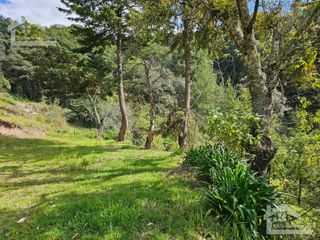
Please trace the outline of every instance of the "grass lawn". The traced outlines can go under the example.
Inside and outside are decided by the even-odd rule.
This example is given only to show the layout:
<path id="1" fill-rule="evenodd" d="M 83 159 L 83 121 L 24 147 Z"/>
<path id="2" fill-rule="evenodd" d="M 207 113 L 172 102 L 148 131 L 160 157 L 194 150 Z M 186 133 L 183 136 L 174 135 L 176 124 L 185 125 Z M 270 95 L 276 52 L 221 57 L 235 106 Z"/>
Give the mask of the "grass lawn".
<path id="1" fill-rule="evenodd" d="M 174 174 L 174 170 L 178 167 L 181 161 L 181 157 L 174 156 L 169 153 L 153 151 L 144 151 L 128 144 L 93 140 L 85 137 L 63 135 L 59 137 L 54 137 L 43 139 L 20 139 L 9 137 L 0 137 L 0 239 L 123 239 L 201 239 L 198 235 L 202 228 L 203 213 L 202 192 L 194 188 L 178 174 Z"/>

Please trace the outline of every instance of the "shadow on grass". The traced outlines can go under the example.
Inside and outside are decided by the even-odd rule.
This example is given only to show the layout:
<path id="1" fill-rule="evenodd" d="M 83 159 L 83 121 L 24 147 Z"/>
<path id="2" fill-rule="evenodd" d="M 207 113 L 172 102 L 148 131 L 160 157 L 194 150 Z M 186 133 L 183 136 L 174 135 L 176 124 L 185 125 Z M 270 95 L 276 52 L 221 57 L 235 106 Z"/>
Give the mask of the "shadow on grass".
<path id="1" fill-rule="evenodd" d="M 3 210 L 0 215 L 15 219 L 15 221 L 21 217 L 26 217 L 26 222 L 20 225 L 16 224 L 16 228 L 12 228 L 12 223 L 2 230 L 2 234 L 12 239 L 127 239 L 156 239 L 161 236 L 167 239 L 188 239 L 188 234 L 199 222 L 195 215 L 201 211 L 199 202 L 185 199 L 184 198 L 190 197 L 187 191 L 178 192 L 182 198 L 180 201 L 174 198 L 178 196 L 174 190 L 176 186 L 175 182 L 167 183 L 157 182 L 136 182 L 128 184 L 114 184 L 108 191 L 99 193 L 77 193 L 62 195 L 55 197 L 48 198 L 32 209 L 25 210 L 24 212 L 12 212 Z"/>
<path id="2" fill-rule="evenodd" d="M 0 172 L 10 173 L 11 178 L 15 178 L 32 174 L 39 174 L 44 173 L 59 174 L 75 172 L 79 173 L 83 169 L 78 169 L 55 167 L 46 168 L 50 163 L 51 160 L 56 160 L 60 158 L 65 161 L 69 159 L 83 158 L 88 155 L 93 154 L 97 155 L 108 152 L 119 152 L 124 150 L 135 149 L 133 146 L 127 145 L 82 146 L 80 145 L 72 147 L 73 146 L 66 146 L 66 144 L 62 142 L 42 139 L 23 139 L 12 137 L 0 136 Z M 25 171 L 21 171 L 21 170 L 25 164 L 33 164 L 42 165 L 46 169 L 38 170 L 34 169 Z"/>
<path id="3" fill-rule="evenodd" d="M 201 208 L 197 193 L 191 192 L 186 185 L 175 179 L 168 180 L 161 174 L 169 172 L 172 168 L 166 166 L 167 156 L 155 157 L 137 153 L 120 159 L 122 163 L 121 167 L 111 167 L 104 163 L 104 167 L 95 169 L 87 168 L 74 169 L 56 166 L 48 166 L 44 168 L 34 167 L 30 163 L 45 163 L 59 156 L 62 152 L 64 158 L 72 157 L 81 158 L 89 154 L 100 154 L 108 152 L 119 152 L 132 147 L 123 145 L 105 146 L 84 146 L 68 147 L 59 142 L 44 140 L 0 137 L 0 164 L 4 163 L 5 167 L 0 167 L 0 171 L 7 173 L 14 172 L 11 176 L 11 181 L 0 182 L 1 194 L 10 194 L 14 192 L 34 190 L 41 186 L 47 185 L 52 190 L 39 194 L 36 189 L 32 194 L 38 194 L 37 199 L 29 209 L 18 209 L 19 203 L 14 203 L 12 208 L 8 209 L 0 208 L 0 239 L 120 239 L 189 239 L 188 234 L 200 221 L 198 216 Z M 135 179 L 119 185 L 116 178 L 124 178 L 145 173 L 139 182 Z M 58 184 L 70 183 L 66 192 L 60 189 Z M 24 223 L 18 225 L 17 220 L 27 217 Z M 148 179 L 155 174 L 160 177 Z M 81 186 L 81 192 L 76 188 Z"/>
<path id="4" fill-rule="evenodd" d="M 140 174 L 144 173 L 153 172 L 153 173 L 170 171 L 168 168 L 157 167 L 153 167 L 147 166 L 148 160 L 151 162 L 155 159 L 144 159 L 146 163 L 144 168 L 136 168 L 138 169 L 130 168 L 123 168 L 111 170 L 98 170 L 84 169 L 80 170 L 70 169 L 58 169 L 39 171 L 32 171 L 28 174 L 43 173 L 51 173 L 50 177 L 46 177 L 45 179 L 36 179 L 11 182 L 4 183 L 0 183 L 0 188 L 5 188 L 4 192 L 7 191 L 21 188 L 22 187 L 28 187 L 44 185 L 50 184 L 69 183 L 79 183 L 90 180 L 89 184 L 96 183 L 96 184 L 112 180 L 115 178 L 130 175 Z M 63 176 L 58 176 L 61 174 Z"/>
<path id="5" fill-rule="evenodd" d="M 20 138 L 1 136 L 0 134 L 0 163 L 4 163 L 9 162 L 13 160 L 17 161 L 26 162 L 26 161 L 36 159 L 36 161 L 46 160 L 62 155 L 65 157 L 73 156 L 77 157 L 80 156 L 84 156 L 90 154 L 98 154 L 108 152 L 115 152 L 123 150 L 135 149 L 135 147 L 128 145 L 119 145 L 97 146 L 74 146 L 76 147 L 64 146 L 67 144 L 62 142 L 52 140 L 38 139 L 20 139 Z"/>

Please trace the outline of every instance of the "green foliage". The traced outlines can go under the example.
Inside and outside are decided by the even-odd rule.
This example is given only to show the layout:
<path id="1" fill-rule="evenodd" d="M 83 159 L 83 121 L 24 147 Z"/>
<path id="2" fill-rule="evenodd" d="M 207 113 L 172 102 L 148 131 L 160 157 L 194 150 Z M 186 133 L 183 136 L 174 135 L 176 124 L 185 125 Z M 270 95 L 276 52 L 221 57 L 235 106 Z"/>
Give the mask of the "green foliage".
<path id="1" fill-rule="evenodd" d="M 58 9 L 67 14 L 73 14 L 79 17 L 71 17 L 72 20 L 82 24 L 82 26 L 74 26 L 75 33 L 81 37 L 80 41 L 83 45 L 83 50 L 87 51 L 96 47 L 103 46 L 115 42 L 119 35 L 123 41 L 124 40 L 129 37 L 130 33 L 128 30 L 128 23 L 130 18 L 133 13 L 136 13 L 135 8 L 135 1 L 120 0 L 118 1 L 105 1 L 101 3 L 94 1 L 87 0 L 83 1 L 73 0 L 61 0 L 65 7 Z"/>
<path id="2" fill-rule="evenodd" d="M 320 191 L 319 187 L 320 171 L 320 132 L 318 127 L 320 122 L 320 112 L 318 111 L 313 114 L 307 112 L 306 110 L 310 103 L 306 98 L 301 98 L 301 109 L 292 113 L 292 120 L 295 126 L 288 130 L 287 135 L 280 135 L 275 132 L 274 137 L 279 149 L 278 153 L 275 158 L 274 170 L 272 172 L 273 182 L 283 191 L 287 201 L 293 203 L 297 202 L 300 206 L 306 204 L 319 207 L 319 197 Z"/>
<path id="3" fill-rule="evenodd" d="M 82 125 L 86 127 L 90 127 L 95 128 L 99 127 L 101 121 L 105 117 L 105 125 L 106 129 L 111 130 L 116 130 L 120 124 L 121 118 L 119 109 L 116 97 L 112 96 L 104 98 L 98 95 L 93 95 L 88 94 L 88 95 L 83 97 L 72 100 L 67 106 L 73 111 L 69 115 L 69 121 L 71 121 Z"/>
<path id="4" fill-rule="evenodd" d="M 196 54 L 195 59 L 193 65 L 193 70 L 194 74 L 193 74 L 192 97 L 193 95 L 192 104 L 193 108 L 202 114 L 206 114 L 214 109 L 222 103 L 223 99 L 223 87 L 220 87 L 217 82 L 217 77 L 212 68 L 212 59 L 209 57 L 207 52 L 203 50 L 199 50 Z"/>
<path id="5" fill-rule="evenodd" d="M 219 163 L 232 168 L 236 165 L 239 159 L 236 155 L 231 152 L 227 151 L 222 145 L 212 145 L 208 144 L 206 145 L 191 149 L 187 152 L 185 157 L 184 164 L 187 166 L 196 167 L 198 170 L 200 175 L 209 181 L 210 177 L 210 169 L 215 166 L 215 164 Z"/>
<path id="6" fill-rule="evenodd" d="M 118 132 L 113 130 L 106 130 L 103 135 L 103 137 L 102 135 L 103 139 L 108 140 L 114 140 L 116 141 L 118 137 Z"/>
<path id="7" fill-rule="evenodd" d="M 266 180 L 253 175 L 248 165 L 240 161 L 239 161 L 234 165 L 227 162 L 216 161 L 210 171 L 210 175 L 212 184 L 207 191 L 208 203 L 210 208 L 209 212 L 214 215 L 218 219 L 226 221 L 229 225 L 232 233 L 233 239 L 250 239 L 254 240 L 258 239 L 262 239 L 265 234 L 265 230 L 263 222 L 263 218 L 266 211 L 267 205 L 274 205 L 277 198 L 277 195 L 274 188 L 267 184 Z"/>
<path id="8" fill-rule="evenodd" d="M 0 92 L 3 91 L 7 90 L 11 90 L 11 86 L 9 81 L 0 73 Z"/>
<path id="9" fill-rule="evenodd" d="M 221 142 L 225 145 L 230 149 L 242 155 L 248 154 L 248 149 L 253 148 L 259 143 L 259 135 L 256 133 L 252 133 L 252 129 L 256 126 L 259 126 L 261 122 L 261 119 L 257 117 L 252 113 L 249 101 L 250 99 L 247 92 L 245 91 L 241 93 L 240 97 L 238 97 L 236 92 L 230 84 L 225 93 L 225 99 L 220 106 L 210 112 L 208 126 L 208 134 L 214 141 Z"/>
<path id="10" fill-rule="evenodd" d="M 184 165 L 197 167 L 201 176 L 205 176 L 208 181 L 210 181 L 210 185 L 206 192 L 208 202 L 209 212 L 215 216 L 218 220 L 222 220 L 229 224 L 230 230 L 234 239 L 260 239 L 264 233 L 263 217 L 265 213 L 267 205 L 273 205 L 277 198 L 277 194 L 274 188 L 268 185 L 264 178 L 259 178 L 251 172 L 250 167 L 245 160 L 240 158 L 235 154 L 227 150 L 220 145 L 206 145 L 189 151 L 186 155 Z"/>
<path id="11" fill-rule="evenodd" d="M 20 48 L 16 47 L 8 47 L 0 55 L 0 61 L 1 69 L 5 78 L 9 81 L 12 87 L 11 91 L 15 94 L 33 100 L 40 101 L 44 96 L 51 100 L 58 98 L 66 101 L 66 97 L 71 97 L 85 91 L 90 88 L 97 85 L 97 81 L 93 78 L 88 69 L 84 73 L 84 69 L 78 66 L 78 62 L 81 56 L 72 51 L 80 46 L 77 42 L 78 38 L 71 35 L 71 31 L 72 27 L 57 27 L 53 26 L 49 28 L 41 28 L 37 25 L 31 24 L 25 21 L 17 26 L 17 40 L 26 41 L 39 41 L 42 43 L 47 40 L 56 40 L 58 45 L 47 47 L 39 47 L 35 48 L 29 47 Z"/>
<path id="12" fill-rule="evenodd" d="M 179 146 L 175 138 L 173 138 L 169 136 L 167 137 L 165 137 L 163 142 L 163 146 L 165 151 L 173 152 L 177 152 L 179 150 Z"/>
<path id="13" fill-rule="evenodd" d="M 142 146 L 144 145 L 145 139 L 147 135 L 149 124 L 149 119 L 148 121 L 149 115 L 149 110 L 147 105 L 139 105 L 141 106 L 135 108 L 135 110 L 132 115 L 132 122 L 131 120 L 132 128 L 131 126 L 132 141 L 135 145 Z"/>

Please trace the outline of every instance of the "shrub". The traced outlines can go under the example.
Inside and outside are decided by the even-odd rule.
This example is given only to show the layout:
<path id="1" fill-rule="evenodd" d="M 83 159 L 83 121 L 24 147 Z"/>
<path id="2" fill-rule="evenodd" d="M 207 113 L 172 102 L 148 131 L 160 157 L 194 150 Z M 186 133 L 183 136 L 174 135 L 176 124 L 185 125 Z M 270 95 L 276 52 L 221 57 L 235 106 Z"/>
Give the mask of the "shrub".
<path id="1" fill-rule="evenodd" d="M 197 147 L 199 148 L 194 148 L 188 151 L 185 157 L 184 164 L 187 166 L 196 167 L 198 170 L 200 176 L 206 179 L 210 179 L 210 169 L 218 164 L 231 167 L 232 169 L 236 165 L 239 159 L 236 155 L 231 152 L 227 151 L 222 145 L 212 145 L 208 144 L 208 145 Z"/>
<path id="2" fill-rule="evenodd" d="M 260 142 L 261 134 L 252 132 L 252 129 L 259 129 L 262 119 L 252 114 L 249 92 L 243 91 L 238 95 L 231 85 L 226 90 L 226 100 L 219 106 L 218 106 L 211 111 L 208 117 L 208 123 L 206 129 L 206 131 L 210 138 L 214 141 L 223 143 L 229 149 L 241 155 L 247 155 L 251 153 L 249 150 L 255 147 Z"/>
<path id="3" fill-rule="evenodd" d="M 11 86 L 9 81 L 0 73 L 0 92 L 3 92 L 7 90 L 11 90 Z"/>
<path id="4" fill-rule="evenodd" d="M 175 152 L 179 150 L 180 150 L 180 148 L 175 138 L 174 138 L 170 136 L 164 138 L 164 144 L 163 142 L 164 148 L 164 150 L 167 151 L 171 152 Z"/>
<path id="5" fill-rule="evenodd" d="M 263 217 L 266 211 L 267 205 L 274 205 L 277 195 L 274 188 L 268 185 L 265 179 L 257 177 L 251 173 L 249 166 L 247 164 L 239 162 L 234 168 L 217 164 L 216 166 L 210 169 L 210 175 L 212 184 L 207 191 L 208 201 L 210 207 L 210 211 L 215 215 L 229 224 L 232 230 L 232 234 L 235 239 L 262 239 L 265 232 L 263 221 Z"/>
<path id="6" fill-rule="evenodd" d="M 210 183 L 209 187 L 206 191 L 208 205 L 209 209 L 208 213 L 215 215 L 217 219 L 226 222 L 229 227 L 234 239 L 263 239 L 263 234 L 265 233 L 263 217 L 266 211 L 267 205 L 273 205 L 277 197 L 277 193 L 273 187 L 269 186 L 265 179 L 258 177 L 250 171 L 250 167 L 245 160 L 240 158 L 235 154 L 230 152 L 220 145 L 207 145 L 189 151 L 186 156 L 184 164 L 191 166 L 197 167 L 201 175 L 206 177 Z"/>
<path id="7" fill-rule="evenodd" d="M 103 137 L 102 135 L 103 139 L 108 140 L 117 140 L 118 138 L 118 132 L 113 130 L 106 130 L 105 132 L 104 130 Z"/>

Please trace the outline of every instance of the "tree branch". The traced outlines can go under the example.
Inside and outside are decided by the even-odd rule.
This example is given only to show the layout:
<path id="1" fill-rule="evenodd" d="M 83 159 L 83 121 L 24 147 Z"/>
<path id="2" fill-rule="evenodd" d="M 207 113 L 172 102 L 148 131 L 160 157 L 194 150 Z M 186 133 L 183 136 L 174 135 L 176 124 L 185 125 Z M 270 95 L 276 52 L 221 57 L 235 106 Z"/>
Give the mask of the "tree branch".
<path id="1" fill-rule="evenodd" d="M 257 15 L 259 7 L 259 0 L 256 0 L 255 3 L 254 12 L 252 17 L 250 21 L 248 26 L 247 27 L 246 32 L 247 30 L 247 34 L 251 34 L 253 30 L 253 26 L 256 20 Z"/>
<path id="2" fill-rule="evenodd" d="M 315 6 L 314 8 L 308 17 L 305 23 L 306 24 L 304 24 L 299 28 L 295 34 L 295 36 L 301 35 L 307 28 L 308 30 L 308 27 L 311 23 L 313 17 L 315 17 L 317 13 L 320 9 L 320 0 Z"/>

